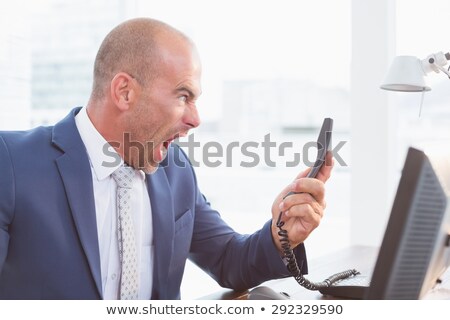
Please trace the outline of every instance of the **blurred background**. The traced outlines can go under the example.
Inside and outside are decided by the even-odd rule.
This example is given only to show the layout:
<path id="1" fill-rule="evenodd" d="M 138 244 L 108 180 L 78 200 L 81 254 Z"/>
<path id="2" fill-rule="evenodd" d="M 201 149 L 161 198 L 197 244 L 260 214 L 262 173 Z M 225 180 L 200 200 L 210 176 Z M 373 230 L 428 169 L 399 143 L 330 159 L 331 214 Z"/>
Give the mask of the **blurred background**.
<path id="1" fill-rule="evenodd" d="M 218 142 L 225 148 L 232 143 L 257 142 L 260 147 L 267 134 L 277 146 L 284 142 L 292 142 L 292 147 L 282 154 L 274 147 L 270 154 L 274 167 L 263 161 L 249 168 L 242 166 L 241 161 L 251 161 L 236 148 L 214 168 L 203 163 L 203 148 L 196 148 L 192 156 L 200 163 L 196 170 L 201 190 L 212 204 L 238 232 L 251 233 L 262 226 L 271 217 L 270 208 L 275 197 L 305 166 L 304 161 L 294 167 L 287 165 L 299 152 L 303 160 L 302 148 L 305 143 L 316 140 L 323 118 L 334 118 L 333 144 L 343 143 L 338 152 L 342 161 L 336 163 L 332 177 L 327 184 L 327 210 L 321 225 L 306 242 L 308 257 L 313 258 L 352 244 L 379 245 L 382 237 L 408 145 L 447 143 L 450 137 L 450 82 L 443 74 L 428 76 L 432 91 L 425 94 L 420 118 L 421 93 L 392 93 L 380 90 L 379 85 L 394 55 L 412 55 L 423 58 L 434 52 L 449 50 L 448 41 L 442 38 L 450 5 L 448 0 L 318 0 L 314 1 L 284 0 L 211 1 L 203 0 L 77 0 L 21 0 L 0 2 L 0 130 L 21 130 L 43 125 L 52 125 L 65 116 L 73 107 L 85 105 L 90 94 L 94 58 L 102 39 L 117 24 L 132 17 L 145 16 L 159 19 L 183 31 L 197 43 L 203 65 L 203 93 L 198 105 L 203 124 L 192 133 L 202 146 L 209 142 Z M 182 287 L 182 298 L 191 300 L 221 289 L 218 285 L 194 265 L 188 263 Z M 265 151 L 258 147 L 256 151 L 263 159 Z M 312 162 L 315 152 L 307 155 Z"/>

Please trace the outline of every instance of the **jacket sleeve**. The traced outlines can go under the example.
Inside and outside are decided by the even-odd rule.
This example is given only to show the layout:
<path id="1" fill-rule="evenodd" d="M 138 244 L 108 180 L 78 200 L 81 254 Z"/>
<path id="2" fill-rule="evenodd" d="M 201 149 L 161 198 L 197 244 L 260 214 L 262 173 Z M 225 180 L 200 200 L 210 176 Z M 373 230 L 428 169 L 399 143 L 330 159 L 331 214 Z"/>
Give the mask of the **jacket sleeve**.
<path id="1" fill-rule="evenodd" d="M 14 209 L 14 175 L 10 155 L 5 142 L 1 135 L 0 138 L 0 275 L 8 253 L 9 237 L 9 226 L 12 222 Z"/>
<path id="2" fill-rule="evenodd" d="M 195 220 L 190 253 L 190 259 L 214 278 L 221 286 L 237 290 L 244 290 L 255 286 L 265 281 L 289 276 L 287 269 L 273 241 L 271 231 L 271 221 L 267 222 L 261 229 L 250 235 L 237 234 L 230 226 L 226 224 L 217 211 L 213 210 L 197 187 L 196 192 Z M 307 273 L 307 266 L 305 250 L 302 243 L 294 251 L 295 255 L 303 273 Z"/>

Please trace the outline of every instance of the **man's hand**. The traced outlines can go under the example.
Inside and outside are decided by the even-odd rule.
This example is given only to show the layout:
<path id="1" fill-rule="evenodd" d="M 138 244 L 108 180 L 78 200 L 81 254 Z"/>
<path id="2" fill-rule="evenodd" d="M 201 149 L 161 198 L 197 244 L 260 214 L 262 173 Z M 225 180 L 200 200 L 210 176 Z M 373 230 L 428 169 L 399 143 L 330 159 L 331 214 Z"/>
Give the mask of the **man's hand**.
<path id="1" fill-rule="evenodd" d="M 325 191 L 324 184 L 330 176 L 333 165 L 332 153 L 328 152 L 325 163 L 315 178 L 306 178 L 310 168 L 300 173 L 293 182 L 282 191 L 275 200 L 272 207 L 272 236 L 279 251 L 282 252 L 281 244 L 279 240 L 278 232 L 279 230 L 276 225 L 280 212 L 283 212 L 281 219 L 285 222 L 283 229 L 287 230 L 291 246 L 293 248 L 302 243 L 319 224 L 323 215 L 326 204 L 324 199 Z M 283 199 L 289 192 L 294 192 L 299 194 L 293 194 Z"/>

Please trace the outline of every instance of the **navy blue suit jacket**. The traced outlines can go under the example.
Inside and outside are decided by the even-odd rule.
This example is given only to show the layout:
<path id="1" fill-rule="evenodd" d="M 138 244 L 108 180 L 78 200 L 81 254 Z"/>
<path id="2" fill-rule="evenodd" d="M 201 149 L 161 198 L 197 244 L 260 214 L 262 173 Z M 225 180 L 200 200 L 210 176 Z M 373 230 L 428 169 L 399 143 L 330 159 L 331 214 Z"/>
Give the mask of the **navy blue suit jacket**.
<path id="1" fill-rule="evenodd" d="M 80 109 L 74 109 L 68 116 L 53 127 L 40 127 L 29 131 L 17 132 L 0 132 L 0 299 L 102 299 L 101 271 L 91 170 L 87 154 L 75 124 L 74 117 Z M 251 235 L 239 235 L 223 221 L 217 211 L 213 210 L 198 189 L 195 174 L 185 154 L 176 146 L 171 146 L 167 157 L 154 174 L 147 176 L 148 188 L 152 206 L 155 252 L 152 299 L 180 299 L 180 286 L 187 257 L 207 272 L 223 286 L 239 290 L 253 287 L 266 280 L 288 276 L 287 271 L 272 241 L 269 221 L 258 231 Z M 306 274 L 306 260 L 303 245 L 296 249 L 297 258 L 303 262 L 303 270 Z"/>

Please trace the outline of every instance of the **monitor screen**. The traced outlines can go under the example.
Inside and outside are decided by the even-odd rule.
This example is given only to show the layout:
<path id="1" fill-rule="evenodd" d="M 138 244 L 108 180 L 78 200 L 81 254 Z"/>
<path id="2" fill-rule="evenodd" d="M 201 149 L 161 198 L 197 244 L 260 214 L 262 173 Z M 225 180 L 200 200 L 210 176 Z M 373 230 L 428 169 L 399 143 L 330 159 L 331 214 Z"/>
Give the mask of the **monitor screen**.
<path id="1" fill-rule="evenodd" d="M 366 299 L 420 299 L 435 285 L 437 280 L 448 267 L 450 263 L 450 249 L 449 245 L 450 223 L 450 207 L 449 203 L 450 191 L 450 157 L 432 157 L 417 149 L 409 148 L 388 223 L 372 276 L 370 287 L 366 295 Z"/>

